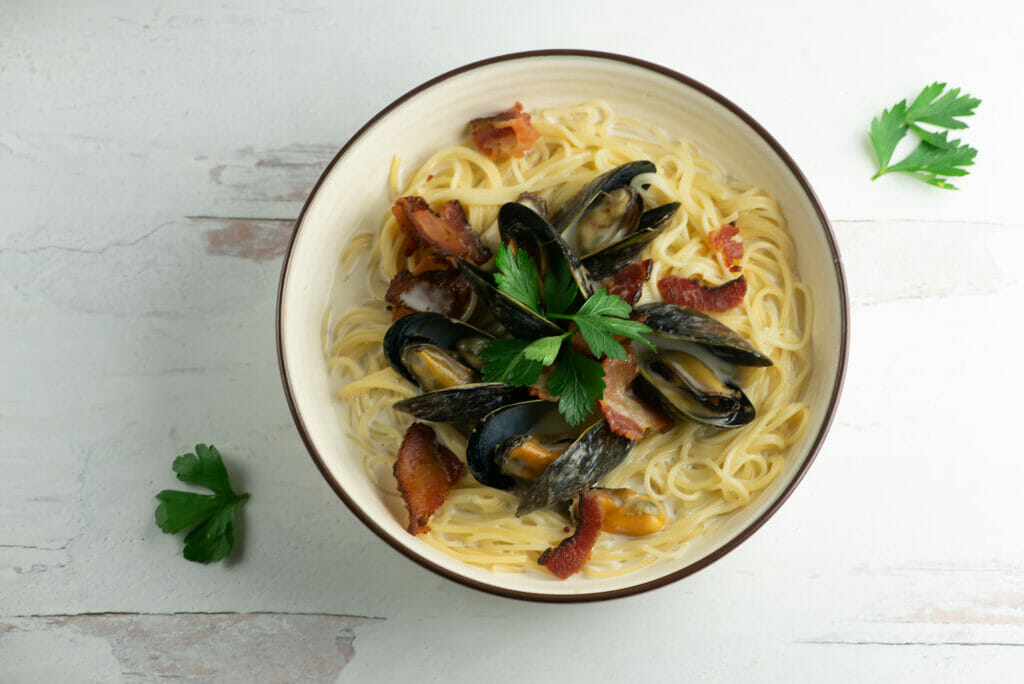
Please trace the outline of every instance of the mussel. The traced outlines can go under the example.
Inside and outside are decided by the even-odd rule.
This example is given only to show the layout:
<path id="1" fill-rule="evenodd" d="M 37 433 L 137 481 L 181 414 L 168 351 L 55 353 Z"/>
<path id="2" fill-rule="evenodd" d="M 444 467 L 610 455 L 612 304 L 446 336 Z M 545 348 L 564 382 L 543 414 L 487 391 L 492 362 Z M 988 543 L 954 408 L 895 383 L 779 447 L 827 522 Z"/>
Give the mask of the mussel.
<path id="1" fill-rule="evenodd" d="M 672 350 L 651 354 L 645 349 L 636 348 L 639 377 L 643 379 L 638 386 L 640 392 L 652 398 L 671 414 L 707 424 L 725 428 L 739 427 L 752 421 L 756 414 L 754 407 L 745 394 L 734 384 L 721 379 L 709 365 L 696 356 L 682 351 Z"/>
<path id="2" fill-rule="evenodd" d="M 631 183 L 641 174 L 655 172 L 655 165 L 648 161 L 634 161 L 620 166 L 597 177 L 575 195 L 556 215 L 553 222 L 555 228 L 566 242 L 579 256 L 594 282 L 607 279 L 633 260 L 639 252 L 661 232 L 681 205 L 675 202 L 644 211 L 643 199 Z"/>
<path id="3" fill-rule="evenodd" d="M 467 447 L 467 462 L 474 477 L 483 484 L 505 490 L 523 487 L 523 497 L 516 515 L 570 499 L 583 489 L 592 485 L 626 458 L 634 442 L 612 432 L 604 420 L 595 423 L 580 433 L 569 428 L 560 417 L 554 404 L 538 399 L 511 405 L 494 411 L 476 426 L 470 435 Z M 508 463 L 524 445 L 537 454 L 531 456 L 534 466 L 538 461 L 551 460 L 534 480 L 535 471 L 528 473 L 529 477 L 522 477 L 523 471 Z M 532 440 L 524 439 L 528 434 Z"/>
<path id="4" fill-rule="evenodd" d="M 646 316 L 645 323 L 654 331 L 647 337 L 657 350 L 657 354 L 640 345 L 634 345 L 639 376 L 636 386 L 641 394 L 660 403 L 669 413 L 712 425 L 728 428 L 742 426 L 752 421 L 756 414 L 753 404 L 737 385 L 723 378 L 724 373 L 716 368 L 729 364 L 737 366 L 771 366 L 772 361 L 732 329 L 703 312 L 659 301 L 635 308 Z"/>
<path id="5" fill-rule="evenodd" d="M 385 334 L 384 349 L 389 362 L 398 373 L 423 389 L 425 393 L 394 403 L 395 408 L 421 419 L 436 422 L 462 422 L 481 418 L 497 408 L 524 399 L 527 395 L 526 388 L 510 387 L 501 383 L 481 383 L 479 371 L 484 364 L 479 354 L 492 336 L 460 321 L 433 312 L 419 312 L 405 316 L 394 323 Z"/>

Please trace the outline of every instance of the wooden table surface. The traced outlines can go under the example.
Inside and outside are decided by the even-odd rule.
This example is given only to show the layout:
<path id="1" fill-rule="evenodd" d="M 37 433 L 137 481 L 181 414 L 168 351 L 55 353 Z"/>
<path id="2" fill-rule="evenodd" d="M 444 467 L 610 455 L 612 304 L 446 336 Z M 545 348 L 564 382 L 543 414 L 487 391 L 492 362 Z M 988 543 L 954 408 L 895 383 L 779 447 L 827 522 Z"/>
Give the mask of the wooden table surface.
<path id="1" fill-rule="evenodd" d="M 680 3 L 471 3 L 183 2 L 5 2 L 0 12 L 0 682 L 124 681 L 595 681 L 624 679 L 717 682 L 1019 681 L 1024 664 L 1024 545 L 1021 533 L 1024 450 L 1014 431 L 1020 423 L 1023 219 L 1021 211 L 1022 9 L 1004 3 Z M 718 563 L 672 586 L 629 599 L 586 605 L 536 605 L 486 595 L 434 576 L 395 552 L 360 524 L 320 477 L 297 434 L 283 397 L 274 347 L 274 306 L 283 251 L 304 198 L 334 153 L 363 123 L 393 99 L 440 72 L 487 56 L 541 47 L 576 47 L 630 54 L 688 74 L 733 99 L 777 137 L 807 174 L 830 216 L 841 248 L 852 298 L 851 353 L 843 399 L 824 449 L 791 499 L 756 535 Z M 892 175 L 871 183 L 873 161 L 865 133 L 873 115 L 935 80 L 945 80 L 984 100 L 963 137 L 981 152 L 955 193 Z M 170 461 L 200 441 L 219 445 L 236 484 L 253 495 L 241 514 L 239 548 L 230 562 L 205 567 L 182 559 L 180 538 L 160 533 L 154 522 L 155 492 L 176 485 Z"/>

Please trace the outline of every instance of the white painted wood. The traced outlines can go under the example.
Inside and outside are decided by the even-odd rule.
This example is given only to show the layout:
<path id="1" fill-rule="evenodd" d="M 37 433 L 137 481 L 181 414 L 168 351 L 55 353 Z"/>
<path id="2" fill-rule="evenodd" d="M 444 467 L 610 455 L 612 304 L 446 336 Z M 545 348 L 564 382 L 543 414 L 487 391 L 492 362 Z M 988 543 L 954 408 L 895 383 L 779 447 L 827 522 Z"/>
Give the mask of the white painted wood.
<path id="1" fill-rule="evenodd" d="M 321 670 L 284 670 L 309 679 L 475 681 L 481 678 L 608 679 L 627 671 L 659 681 L 1011 681 L 1024 665 L 1024 552 L 1019 527 L 1024 456 L 1014 428 L 1024 374 L 1016 358 L 1024 290 L 1016 258 L 1024 249 L 1024 225 L 1014 207 L 1018 189 L 1022 9 L 1002 3 L 681 3 L 656 0 L 624 10 L 622 3 L 548 3 L 531 0 L 484 9 L 474 2 L 398 3 L 386 11 L 369 3 L 102 3 L 12 2 L 0 7 L 0 499 L 0 681 L 155 679 L 164 671 L 199 680 L 216 676 L 185 655 L 154 665 L 152 640 L 113 637 L 127 613 L 151 630 L 182 612 L 240 613 L 271 634 L 297 612 L 339 616 L 325 628 L 355 650 L 324 648 Z M 479 594 L 431 575 L 393 552 L 359 524 L 323 482 L 300 442 L 282 397 L 274 347 L 273 310 L 283 242 L 304 196 L 338 146 L 389 101 L 432 76 L 475 59 L 538 47 L 586 47 L 647 58 L 702 80 L 745 108 L 782 142 L 808 175 L 834 221 L 853 297 L 851 355 L 843 401 L 826 446 L 793 497 L 759 533 L 720 562 L 671 587 L 623 601 L 581 606 L 536 606 Z M 977 165 L 953 193 L 892 176 L 875 181 L 865 133 L 871 116 L 939 78 L 984 99 L 964 138 L 980 150 Z M 171 459 L 202 440 L 218 444 L 238 485 L 253 494 L 242 514 L 240 555 L 225 565 L 203 568 L 180 558 L 181 540 L 160 533 L 152 520 L 156 491 L 174 485 Z M 213 632 L 207 645 L 211 668 L 224 667 L 246 631 Z"/>

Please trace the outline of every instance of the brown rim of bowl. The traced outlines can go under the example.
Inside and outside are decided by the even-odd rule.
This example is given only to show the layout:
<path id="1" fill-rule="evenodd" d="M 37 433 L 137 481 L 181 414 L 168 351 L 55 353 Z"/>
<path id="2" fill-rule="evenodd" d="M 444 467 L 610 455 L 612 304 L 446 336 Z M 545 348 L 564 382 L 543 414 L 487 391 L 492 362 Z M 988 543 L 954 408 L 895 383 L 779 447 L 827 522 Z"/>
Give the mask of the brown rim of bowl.
<path id="1" fill-rule="evenodd" d="M 405 93 L 379 112 L 359 129 L 338 152 L 322 173 L 307 197 L 297 219 L 284 256 L 278 291 L 275 325 L 279 368 L 288 405 L 303 442 L 320 472 L 338 496 L 363 523 L 393 548 L 421 566 L 457 583 L 485 592 L 515 599 L 555 603 L 578 603 L 627 597 L 665 586 L 701 570 L 733 550 L 760 528 L 790 496 L 817 455 L 830 428 L 844 381 L 849 343 L 849 304 L 845 278 L 834 233 L 819 200 L 799 167 L 778 142 L 753 118 L 733 102 L 696 80 L 663 66 L 633 57 L 598 51 L 566 49 L 551 49 L 511 53 L 473 62 L 446 72 Z M 456 75 L 495 63 L 543 56 L 591 58 L 625 63 L 667 76 L 706 95 L 732 111 L 756 132 L 788 166 L 812 204 L 825 232 L 833 260 L 841 305 L 841 347 L 834 387 L 825 418 L 808 455 L 793 479 L 766 511 L 735 537 L 711 554 L 668 575 L 640 584 L 614 590 L 581 594 L 551 595 L 501 588 L 468 578 L 418 555 L 392 540 L 388 534 L 354 502 L 328 469 L 315 448 L 295 404 L 283 356 L 281 313 L 283 291 L 292 250 L 307 209 L 328 174 L 351 146 L 381 118 L 415 95 Z"/>

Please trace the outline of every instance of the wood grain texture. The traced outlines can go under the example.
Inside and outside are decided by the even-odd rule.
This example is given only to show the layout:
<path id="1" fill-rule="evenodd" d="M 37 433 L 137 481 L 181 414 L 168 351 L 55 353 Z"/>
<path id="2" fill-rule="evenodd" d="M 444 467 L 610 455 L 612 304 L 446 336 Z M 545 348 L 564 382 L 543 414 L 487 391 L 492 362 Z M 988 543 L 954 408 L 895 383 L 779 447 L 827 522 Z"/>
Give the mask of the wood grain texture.
<path id="1" fill-rule="evenodd" d="M 623 672 L 657 681 L 861 682 L 1013 681 L 1024 666 L 1024 545 L 1019 544 L 1024 463 L 1014 427 L 1024 373 L 1013 355 L 1021 332 L 1023 222 L 1013 210 L 1022 90 L 1008 86 L 1020 72 L 1020 6 L 981 2 L 964 8 L 923 2 L 850 4 L 684 3 L 654 0 L 636 13 L 608 3 L 598 11 L 536 0 L 488 8 L 487 26 L 529 24 L 529 30 L 482 30 L 476 4 L 399 2 L 386 12 L 371 4 L 154 2 L 6 3 L 0 23 L 0 321 L 0 681 L 147 681 L 172 677 L 226 681 L 475 681 L 502 678 L 606 680 Z M 431 575 L 379 542 L 340 503 L 305 454 L 283 399 L 274 346 L 274 307 L 281 256 L 304 198 L 340 145 L 387 103 L 430 77 L 475 59 L 522 49 L 567 45 L 563 26 L 573 25 L 576 45 L 647 58 L 702 80 L 745 108 L 775 135 L 806 172 L 834 222 L 852 294 L 852 345 L 845 392 L 826 446 L 793 497 L 758 534 L 708 570 L 649 595 L 587 606 L 535 606 L 479 594 Z M 870 117 L 938 77 L 984 100 L 964 138 L 981 151 L 960 192 L 943 192 L 902 177 L 875 180 L 865 135 Z M 226 564 L 209 567 L 185 562 L 180 539 L 159 533 L 153 520 L 156 491 L 177 485 L 169 464 L 199 441 L 217 444 L 238 489 L 253 492 L 240 517 L 238 553 Z M 950 54 L 907 48 L 907 24 L 924 46 L 957 45 Z"/>

